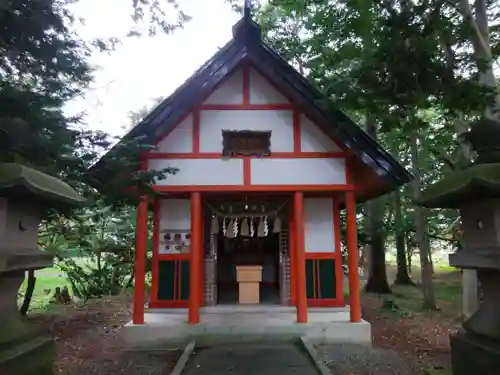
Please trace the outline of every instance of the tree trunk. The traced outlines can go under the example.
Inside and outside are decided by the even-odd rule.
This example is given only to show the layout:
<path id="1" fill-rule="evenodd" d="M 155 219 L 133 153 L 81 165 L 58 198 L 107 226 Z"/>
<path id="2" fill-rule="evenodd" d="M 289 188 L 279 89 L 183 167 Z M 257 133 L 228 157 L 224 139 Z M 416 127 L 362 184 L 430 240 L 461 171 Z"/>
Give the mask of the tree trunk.
<path id="1" fill-rule="evenodd" d="M 26 316 L 27 313 L 29 309 L 30 303 L 31 302 L 36 283 L 35 271 L 33 270 L 28 270 L 28 276 L 26 292 L 24 298 L 22 305 L 19 311 L 22 316 Z"/>
<path id="2" fill-rule="evenodd" d="M 409 274 L 411 275 L 413 270 L 412 267 L 412 261 L 414 253 L 414 249 L 413 249 L 407 234 L 405 236 L 405 240 L 407 252 L 408 270 Z"/>
<path id="3" fill-rule="evenodd" d="M 132 285 L 134 280 L 135 274 L 135 267 L 132 267 L 131 275 L 130 276 L 124 288 L 125 290 L 131 288 Z"/>
<path id="4" fill-rule="evenodd" d="M 401 202 L 401 195 L 399 189 L 394 192 L 393 197 L 394 198 L 393 202 L 395 214 L 395 224 L 396 230 L 395 237 L 397 256 L 397 271 L 395 280 L 393 284 L 404 285 L 415 285 L 411 279 L 408 272 L 408 267 L 406 252 L 406 245 L 402 211 Z"/>
<path id="5" fill-rule="evenodd" d="M 366 292 L 383 294 L 392 293 L 387 278 L 385 258 L 385 245 L 384 237 L 378 222 L 373 222 L 376 220 L 373 220 L 370 226 L 374 227 L 370 232 L 371 252 L 369 277 L 365 289 Z"/>
<path id="6" fill-rule="evenodd" d="M 430 243 L 427 235 L 426 210 L 422 207 L 417 205 L 415 208 L 415 226 L 416 239 L 419 249 L 422 284 L 422 289 L 424 298 L 423 307 L 425 309 L 437 310 L 437 305 L 435 297 L 434 288 L 432 277 L 432 271 L 430 259 L 431 255 Z M 412 160 L 412 171 L 415 177 L 413 184 L 413 192 L 414 200 L 417 201 L 420 195 L 421 185 L 421 176 L 418 162 L 419 158 L 418 156 L 420 140 L 417 130 L 414 130 L 413 138 L 410 143 Z"/>
<path id="7" fill-rule="evenodd" d="M 367 277 L 369 266 L 369 254 L 370 248 L 369 250 L 370 245 L 369 244 L 365 244 L 360 250 L 359 261 L 359 266 L 361 274 L 359 275 L 363 278 Z"/>
<path id="8" fill-rule="evenodd" d="M 386 293 L 392 293 L 387 278 L 385 258 L 385 237 L 383 231 L 383 213 L 380 207 L 380 201 L 371 201 L 366 203 L 366 214 L 367 218 L 370 247 L 370 261 L 369 265 L 370 269 L 368 280 L 365 288 L 366 292 L 385 294 Z M 368 117 L 366 121 L 366 130 L 375 140 L 377 135 L 376 124 L 374 119 Z"/>

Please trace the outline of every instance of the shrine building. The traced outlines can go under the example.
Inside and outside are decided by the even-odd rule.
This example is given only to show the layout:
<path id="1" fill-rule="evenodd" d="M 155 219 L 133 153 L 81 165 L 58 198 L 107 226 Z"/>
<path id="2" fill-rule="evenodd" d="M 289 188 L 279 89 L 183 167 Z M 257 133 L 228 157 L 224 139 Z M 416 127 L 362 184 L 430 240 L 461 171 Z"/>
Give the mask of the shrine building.
<path id="1" fill-rule="evenodd" d="M 178 168 L 177 173 L 157 181 L 153 189 L 166 195 L 160 198 L 145 200 L 137 208 L 137 221 L 133 320 L 125 328 L 128 339 L 138 345 L 205 334 L 235 333 L 240 334 L 304 334 L 320 340 L 371 343 L 370 325 L 361 318 L 356 219 L 356 205 L 394 190 L 411 179 L 411 175 L 373 139 L 343 113 L 334 109 L 313 86 L 261 39 L 261 31 L 246 9 L 244 17 L 233 27 L 233 38 L 171 95 L 160 104 L 123 138 L 144 137 L 157 147 L 142 156 L 143 169 Z M 105 155 L 92 171 L 102 183 L 108 183 L 116 172 L 107 170 Z M 152 248 L 151 289 L 146 294 L 146 270 L 148 246 Z M 345 212 L 345 234 L 341 234 L 341 212 Z M 148 212 L 153 209 L 152 228 L 148 228 Z M 349 305 L 344 298 L 344 290 L 349 291 Z"/>

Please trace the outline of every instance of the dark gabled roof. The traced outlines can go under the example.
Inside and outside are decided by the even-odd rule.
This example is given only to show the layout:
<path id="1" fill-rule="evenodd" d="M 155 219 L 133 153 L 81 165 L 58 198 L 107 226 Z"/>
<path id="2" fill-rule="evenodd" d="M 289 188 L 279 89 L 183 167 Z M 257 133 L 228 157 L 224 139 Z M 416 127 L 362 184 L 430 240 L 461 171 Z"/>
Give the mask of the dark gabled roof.
<path id="1" fill-rule="evenodd" d="M 291 99 L 305 110 L 310 118 L 320 124 L 328 124 L 322 128 L 333 138 L 341 142 L 378 175 L 386 180 L 390 188 L 395 188 L 410 181 L 414 177 L 375 141 L 340 110 L 325 109 L 324 105 L 328 100 L 299 73 L 261 39 L 260 27 L 246 14 L 233 28 L 233 39 L 222 48 L 169 97 L 160 104 L 125 136 L 124 140 L 140 137 L 145 137 L 147 141 L 153 142 L 167 131 L 169 127 L 174 126 L 183 115 L 191 110 L 193 106 L 205 99 L 243 60 L 249 60 L 272 81 L 272 83 L 286 93 Z M 103 173 L 106 168 L 106 155 L 92 167 L 92 175 L 102 183 L 104 178 L 98 178 L 106 174 L 109 179 L 109 173 Z"/>

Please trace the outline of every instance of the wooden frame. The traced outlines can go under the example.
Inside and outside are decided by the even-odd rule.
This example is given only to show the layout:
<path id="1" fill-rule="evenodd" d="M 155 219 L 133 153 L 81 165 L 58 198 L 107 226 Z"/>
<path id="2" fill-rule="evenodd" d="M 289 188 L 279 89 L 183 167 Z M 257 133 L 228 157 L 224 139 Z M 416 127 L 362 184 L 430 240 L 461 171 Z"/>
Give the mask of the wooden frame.
<path id="1" fill-rule="evenodd" d="M 136 230 L 136 246 L 135 248 L 136 256 L 135 260 L 133 306 L 133 324 L 144 324 L 145 285 L 146 262 L 147 252 L 147 232 L 148 210 L 148 201 L 146 197 L 141 197 L 141 201 L 137 207 Z"/>
<path id="2" fill-rule="evenodd" d="M 252 156 L 263 157 L 271 154 L 271 137 L 272 131 L 262 131 L 240 130 L 236 131 L 232 130 L 222 130 L 223 146 L 222 155 L 225 157 L 233 157 L 241 155 L 244 156 Z"/>
<path id="3" fill-rule="evenodd" d="M 335 252 L 331 252 L 307 253 L 305 254 L 306 260 L 318 261 L 321 260 L 335 260 L 335 282 L 336 288 L 335 292 L 336 296 L 335 298 L 318 298 L 315 294 L 313 298 L 308 298 L 307 301 L 308 306 L 313 307 L 341 307 L 345 306 L 345 299 L 343 293 L 343 282 L 342 259 L 341 251 L 336 250 Z M 318 274 L 319 274 L 319 263 L 313 263 L 313 282 L 315 287 L 314 290 L 316 294 L 316 290 L 321 291 L 321 286 Z"/>
<path id="4" fill-rule="evenodd" d="M 227 105 L 199 105 L 183 116 L 168 132 L 161 135 L 155 143 L 157 144 L 168 135 L 190 114 L 192 115 L 192 153 L 170 153 L 148 152 L 142 156 L 146 164 L 148 159 L 209 159 L 222 158 L 221 153 L 200 153 L 200 110 L 293 110 L 293 152 L 279 152 L 256 156 L 252 155 L 237 155 L 233 157 L 243 158 L 243 185 L 233 186 L 154 186 L 155 191 L 163 192 L 189 194 L 191 201 L 191 208 L 200 213 L 198 219 L 192 219 L 192 223 L 199 235 L 195 235 L 192 227 L 194 247 L 203 247 L 203 236 L 202 211 L 199 207 L 201 200 L 200 193 L 270 193 L 278 192 L 294 194 L 294 203 L 289 220 L 290 292 L 290 304 L 297 306 L 297 322 L 307 322 L 307 306 L 329 307 L 344 306 L 343 285 L 342 256 L 340 246 L 340 226 L 339 199 L 334 198 L 334 224 L 332 229 L 335 234 L 335 252 L 323 253 L 306 253 L 304 247 L 303 214 L 304 193 L 323 193 L 330 197 L 333 192 L 346 192 L 349 201 L 348 210 L 349 223 L 348 248 L 352 249 L 355 244 L 352 237 L 353 229 L 352 209 L 355 186 L 348 161 L 351 152 L 332 138 L 342 151 L 335 152 L 302 152 L 301 147 L 301 122 L 302 110 L 294 104 L 271 104 L 259 105 L 250 103 L 250 65 L 244 65 L 243 70 L 243 103 Z M 155 199 L 154 204 L 153 230 L 152 291 L 150 308 L 189 308 L 189 323 L 194 324 L 200 321 L 199 307 L 203 305 L 204 277 L 204 252 L 193 251 L 189 254 L 158 254 L 159 224 L 159 202 Z M 271 158 L 346 158 L 346 184 L 330 185 L 251 185 L 250 173 L 251 159 L 256 157 Z M 159 261 L 190 261 L 190 287 L 191 293 L 189 301 L 175 300 L 170 301 L 158 300 Z M 336 299 L 307 299 L 305 287 L 305 259 L 335 259 L 336 288 Z M 134 322 L 141 323 L 141 307 L 135 305 L 144 300 L 144 291 L 139 286 L 134 294 Z M 144 212 L 141 208 L 138 215 L 138 229 L 144 225 Z M 136 265 L 136 282 L 141 280 L 140 269 L 143 264 L 141 260 Z M 138 248 L 146 245 L 143 236 L 137 231 Z M 358 310 L 355 306 L 351 311 L 351 321 L 357 321 Z M 350 293 L 356 292 L 356 280 L 351 281 L 354 276 L 350 274 L 350 282 L 354 288 Z M 271 82 L 257 67 L 251 67 Z M 142 323 L 144 319 L 144 308 L 142 303 Z M 354 261 L 350 256 L 349 265 Z M 142 250 L 136 253 L 142 256 Z M 359 279 L 357 292 L 359 294 Z"/>
<path id="5" fill-rule="evenodd" d="M 336 192 L 353 191 L 355 190 L 355 186 L 348 184 L 340 184 L 338 185 L 253 185 L 249 186 L 245 185 L 195 185 L 185 186 L 181 185 L 177 186 L 161 186 L 157 185 L 153 187 L 154 190 L 160 192 L 191 192 L 195 191 L 202 192 L 238 192 L 243 193 L 266 192 L 294 192 L 298 191 L 303 192 Z"/>
<path id="6" fill-rule="evenodd" d="M 187 158 L 191 157 L 208 158 L 221 158 L 221 153 L 200 153 L 200 111 L 220 110 L 229 111 L 253 110 L 260 111 L 267 110 L 271 111 L 282 110 L 288 110 L 293 111 L 293 152 L 277 153 L 271 153 L 270 157 L 300 158 L 302 153 L 306 157 L 347 157 L 351 156 L 351 151 L 345 147 L 342 143 L 337 140 L 330 137 L 335 144 L 342 150 L 338 152 L 317 153 L 301 152 L 301 115 L 307 116 L 297 104 L 289 96 L 274 85 L 272 80 L 256 66 L 249 62 L 241 66 L 243 76 L 242 79 L 243 103 L 239 104 L 199 104 L 190 111 L 185 114 L 167 131 L 160 135 L 154 143 L 156 145 L 169 135 L 189 114 L 193 114 L 193 123 L 192 132 L 193 145 L 191 153 L 166 153 L 146 152 L 145 158 Z M 273 88 L 281 93 L 291 103 L 285 104 L 250 104 L 250 69 L 254 70 L 264 78 Z"/>

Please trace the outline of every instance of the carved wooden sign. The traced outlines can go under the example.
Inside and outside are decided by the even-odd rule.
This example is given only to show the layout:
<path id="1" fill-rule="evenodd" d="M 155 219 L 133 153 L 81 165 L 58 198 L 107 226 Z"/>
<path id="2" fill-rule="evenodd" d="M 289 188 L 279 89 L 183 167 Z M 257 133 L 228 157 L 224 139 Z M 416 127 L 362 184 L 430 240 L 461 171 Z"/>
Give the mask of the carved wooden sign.
<path id="1" fill-rule="evenodd" d="M 249 130 L 234 131 L 222 130 L 223 144 L 223 156 L 230 157 L 239 155 L 250 156 L 262 156 L 269 155 L 271 152 L 270 148 L 271 144 L 271 131 L 247 131 Z"/>

